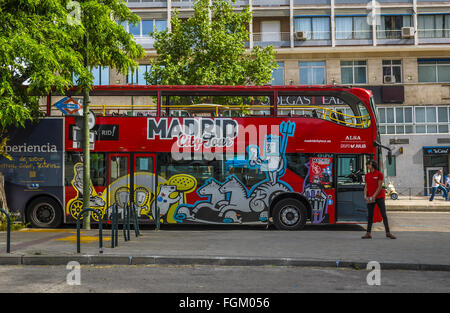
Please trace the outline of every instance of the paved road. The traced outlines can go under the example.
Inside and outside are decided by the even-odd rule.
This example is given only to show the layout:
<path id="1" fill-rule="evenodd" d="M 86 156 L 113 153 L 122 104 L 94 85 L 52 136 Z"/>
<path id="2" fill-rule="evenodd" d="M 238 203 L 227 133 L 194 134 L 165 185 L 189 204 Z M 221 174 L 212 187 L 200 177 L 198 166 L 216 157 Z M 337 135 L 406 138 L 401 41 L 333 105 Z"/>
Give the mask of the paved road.
<path id="1" fill-rule="evenodd" d="M 233 293 L 253 292 L 257 293 L 278 292 L 391 292 L 450 292 L 450 272 L 412 271 L 395 271 L 387 270 L 381 271 L 381 286 L 369 286 L 366 281 L 369 270 L 359 270 L 323 268 L 274 267 L 245 267 L 235 266 L 231 267 L 217 266 L 82 266 L 80 276 L 82 285 L 76 286 L 67 285 L 66 277 L 69 272 L 65 266 L 0 266 L 0 292 L 146 292 L 189 293 L 208 293 L 212 292 Z"/>

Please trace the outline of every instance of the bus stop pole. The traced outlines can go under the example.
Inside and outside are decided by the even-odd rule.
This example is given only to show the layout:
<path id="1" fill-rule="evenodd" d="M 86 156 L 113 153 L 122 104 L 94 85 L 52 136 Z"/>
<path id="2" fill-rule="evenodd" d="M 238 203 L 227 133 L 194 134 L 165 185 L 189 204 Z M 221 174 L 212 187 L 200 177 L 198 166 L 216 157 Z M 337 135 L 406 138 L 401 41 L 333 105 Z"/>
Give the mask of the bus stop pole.
<path id="1" fill-rule="evenodd" d="M 155 154 L 155 184 L 154 189 L 155 187 L 155 192 L 156 198 L 154 202 L 155 204 L 155 216 L 156 230 L 160 230 L 160 213 L 158 205 L 158 184 L 159 178 L 158 180 L 159 174 L 159 169 L 158 158 L 158 154 Z"/>

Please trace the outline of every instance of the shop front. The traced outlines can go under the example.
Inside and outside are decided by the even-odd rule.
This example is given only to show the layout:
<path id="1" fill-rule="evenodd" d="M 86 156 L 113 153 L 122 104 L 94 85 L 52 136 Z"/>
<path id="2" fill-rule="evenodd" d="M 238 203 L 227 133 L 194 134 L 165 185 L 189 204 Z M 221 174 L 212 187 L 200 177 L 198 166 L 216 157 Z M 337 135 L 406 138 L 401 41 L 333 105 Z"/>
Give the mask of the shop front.
<path id="1" fill-rule="evenodd" d="M 435 173 L 440 169 L 443 173 L 443 177 L 449 176 L 450 158 L 450 146 L 427 146 L 423 148 L 423 155 L 424 175 L 424 179 L 425 195 L 429 195 L 431 191 L 432 182 L 432 178 Z"/>

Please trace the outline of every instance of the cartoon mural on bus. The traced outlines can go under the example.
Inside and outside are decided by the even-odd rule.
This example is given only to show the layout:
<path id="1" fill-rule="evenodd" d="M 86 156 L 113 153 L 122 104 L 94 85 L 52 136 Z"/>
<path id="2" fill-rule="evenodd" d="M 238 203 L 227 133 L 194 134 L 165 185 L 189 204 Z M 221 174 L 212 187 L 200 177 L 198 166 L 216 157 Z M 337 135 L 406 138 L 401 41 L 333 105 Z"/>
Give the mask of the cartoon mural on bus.
<path id="1" fill-rule="evenodd" d="M 83 167 L 83 163 L 76 163 L 74 166 L 74 177 L 71 183 L 73 187 L 76 191 L 76 197 L 70 200 L 67 205 L 67 210 L 72 217 L 76 219 L 83 208 L 83 174 L 84 172 Z M 99 211 L 104 216 L 105 202 L 101 193 L 97 194 L 91 180 L 90 182 L 90 202 L 89 206 Z M 94 214 L 93 216 L 94 220 L 98 221 L 98 217 Z"/>
<path id="2" fill-rule="evenodd" d="M 225 181 L 221 183 L 214 179 L 209 179 L 197 190 L 197 194 L 201 197 L 208 196 L 207 200 L 198 201 L 194 204 L 185 204 L 178 207 L 175 219 L 179 222 L 188 221 L 211 222 L 198 217 L 200 211 L 208 210 L 213 211 L 216 218 L 215 222 L 230 223 L 242 223 L 244 216 L 256 217 L 261 222 L 266 222 L 268 219 L 268 211 L 271 200 L 277 195 L 282 192 L 293 191 L 292 187 L 288 184 L 280 180 L 286 170 L 286 163 L 285 154 L 288 138 L 294 135 L 295 131 L 295 123 L 289 122 L 281 122 L 280 131 L 283 137 L 270 134 L 265 137 L 263 151 L 261 156 L 259 146 L 251 145 L 247 147 L 249 158 L 246 162 L 249 169 L 257 169 L 264 173 L 266 178 L 253 186 L 250 190 L 234 175 L 228 176 Z M 202 214 L 205 216 L 212 216 L 212 214 Z"/>
<path id="3" fill-rule="evenodd" d="M 280 123 L 280 135 L 269 134 L 265 136 L 263 146 L 251 145 L 247 146 L 248 159 L 239 160 L 245 167 L 263 174 L 264 178 L 254 184 L 249 188 L 234 174 L 227 176 L 222 182 L 210 176 L 201 186 L 197 188 L 197 181 L 193 176 L 185 174 L 177 174 L 168 178 L 158 177 L 158 185 L 154 193 L 155 177 L 153 173 L 143 172 L 134 173 L 134 196 L 133 200 L 137 208 L 137 218 L 146 218 L 153 221 L 159 218 L 161 223 L 224 223 L 267 222 L 270 203 L 278 195 L 283 192 L 292 192 L 293 188 L 287 183 L 281 179 L 286 171 L 287 163 L 285 154 L 288 140 L 295 132 L 295 123 L 288 121 Z M 110 218 L 113 204 L 118 204 L 118 212 L 122 218 L 126 206 L 130 204 L 130 179 L 129 174 L 117 179 L 108 185 L 103 193 L 97 193 L 91 183 L 91 206 L 101 212 L 103 216 Z M 327 195 L 323 190 L 323 186 L 309 181 L 311 163 L 307 163 L 308 173 L 303 184 L 302 192 L 312 204 L 312 223 L 321 223 L 325 218 L 329 203 Z M 82 163 L 77 163 L 74 167 L 74 178 L 71 185 L 78 191 L 76 197 L 70 200 L 67 205 L 67 211 L 75 218 L 82 208 Z M 189 204 L 187 194 L 195 191 L 200 200 Z"/>

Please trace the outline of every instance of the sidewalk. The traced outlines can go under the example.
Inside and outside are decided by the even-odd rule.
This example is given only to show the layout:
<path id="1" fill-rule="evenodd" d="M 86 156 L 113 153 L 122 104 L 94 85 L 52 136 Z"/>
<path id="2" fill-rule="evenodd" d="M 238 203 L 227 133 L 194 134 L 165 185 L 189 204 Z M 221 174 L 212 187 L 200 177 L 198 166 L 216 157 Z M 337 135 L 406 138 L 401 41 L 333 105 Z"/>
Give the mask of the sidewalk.
<path id="1" fill-rule="evenodd" d="M 266 230 L 260 227 L 233 226 L 231 230 L 226 227 L 192 227 L 188 228 L 176 226 L 163 229 L 159 231 L 148 229 L 142 231 L 142 236 L 136 238 L 133 229 L 130 233 L 131 240 L 124 243 L 122 230 L 119 231 L 119 247 L 111 248 L 111 231 L 107 228 L 103 233 L 103 253 L 99 254 L 98 230 L 82 231 L 81 254 L 76 254 L 76 229 L 58 229 L 52 230 L 28 229 L 11 234 L 11 254 L 5 254 L 5 232 L 0 233 L 0 264 L 66 265 L 70 261 L 77 261 L 83 264 L 118 264 L 122 265 L 149 264 L 169 264 L 250 265 L 348 267 L 365 269 L 369 261 L 379 261 L 383 269 L 434 270 L 450 271 L 450 250 L 448 246 L 450 239 L 450 232 L 445 231 L 450 225 L 450 213 L 429 213 L 433 223 L 439 222 L 440 231 L 433 231 L 432 223 L 422 219 L 424 225 L 420 225 L 418 220 L 412 220 L 403 213 L 392 214 L 393 232 L 398 236 L 397 240 L 387 239 L 380 227 L 375 227 L 372 240 L 360 240 L 365 228 L 358 225 L 335 225 L 323 226 L 309 225 L 302 231 L 284 231 Z"/>
<path id="2" fill-rule="evenodd" d="M 445 201 L 442 196 L 436 197 L 431 203 L 428 197 L 413 197 L 411 200 L 407 197 L 401 197 L 397 200 L 392 200 L 386 197 L 386 207 L 387 211 L 395 212 L 396 211 L 434 212 L 450 212 L 450 201 Z"/>

